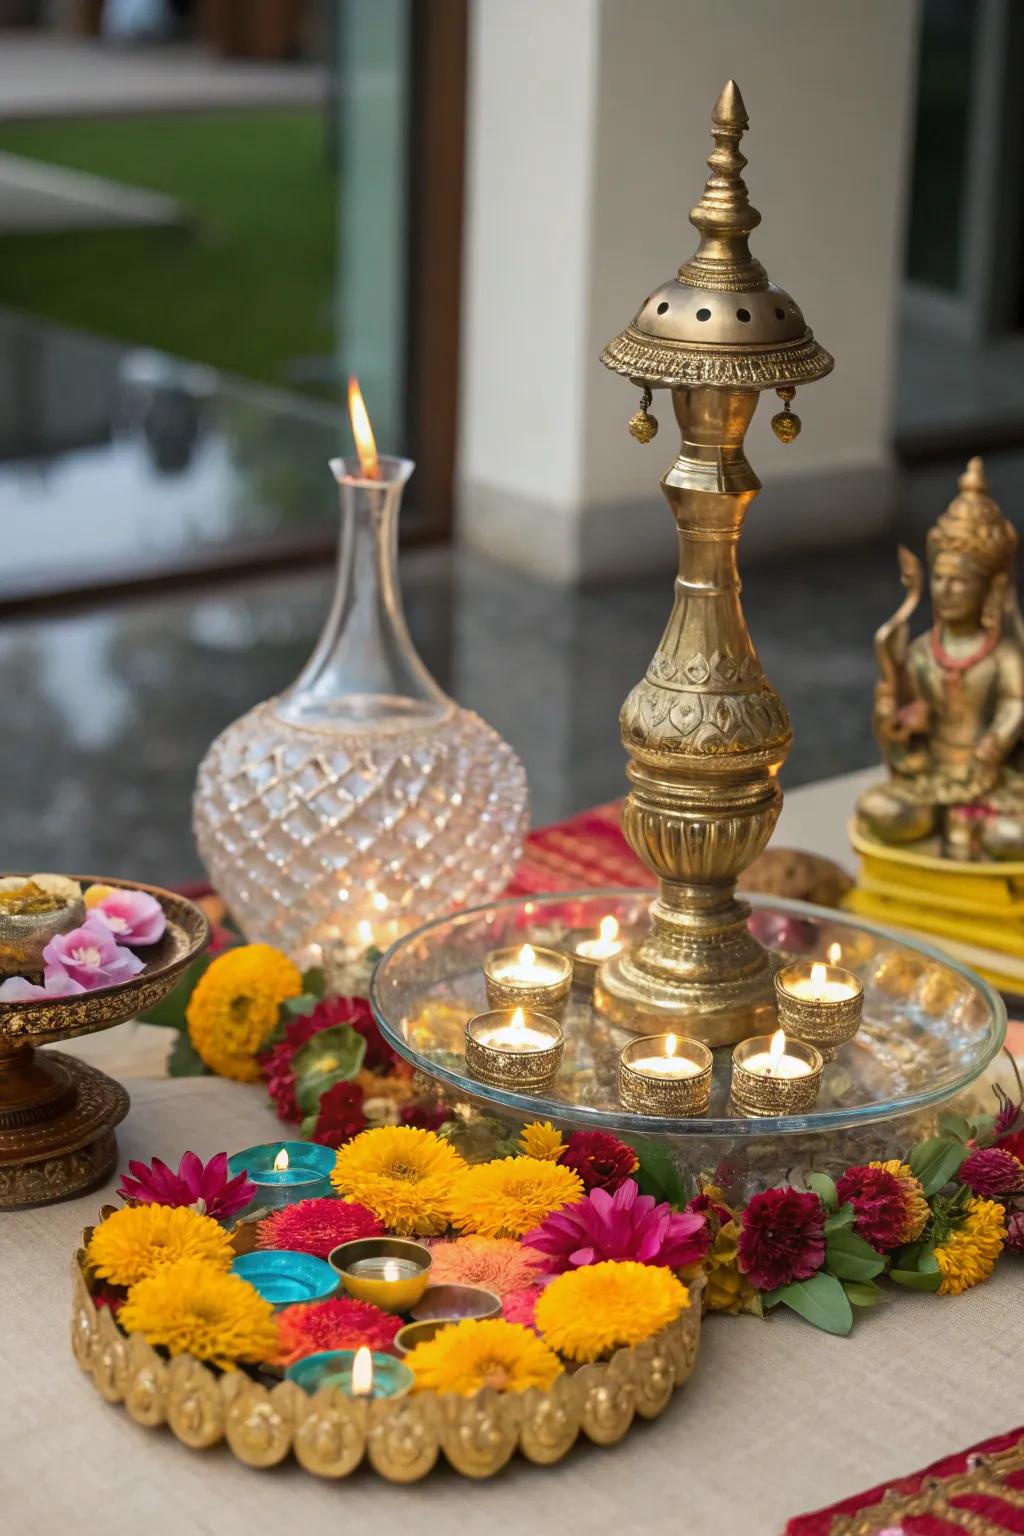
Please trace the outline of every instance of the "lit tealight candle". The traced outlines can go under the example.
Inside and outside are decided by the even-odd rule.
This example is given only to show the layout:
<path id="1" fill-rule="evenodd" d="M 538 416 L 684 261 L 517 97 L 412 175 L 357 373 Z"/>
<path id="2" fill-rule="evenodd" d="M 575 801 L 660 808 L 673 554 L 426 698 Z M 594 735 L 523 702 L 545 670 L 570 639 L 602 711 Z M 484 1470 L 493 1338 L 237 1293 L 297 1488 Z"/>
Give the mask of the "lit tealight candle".
<path id="1" fill-rule="evenodd" d="M 507 947 L 490 952 L 485 958 L 484 971 L 488 1002 L 492 1010 L 518 1007 L 539 1010 L 549 1017 L 560 1019 L 568 998 L 572 980 L 572 965 L 566 956 L 556 951 L 525 943 L 518 947 Z"/>
<path id="2" fill-rule="evenodd" d="M 643 1037 L 631 1042 L 623 1049 L 620 1057 L 619 1090 L 620 1100 L 625 1107 L 641 1114 L 690 1117 L 705 1114 L 709 1106 L 713 1059 L 711 1051 L 700 1042 L 672 1034 Z"/>
<path id="3" fill-rule="evenodd" d="M 336 1156 L 330 1148 L 307 1142 L 279 1142 L 248 1148 L 231 1156 L 228 1163 L 231 1176 L 243 1173 L 256 1188 L 256 1194 L 244 1214 L 248 1215 L 258 1209 L 275 1209 L 308 1198 L 327 1196 L 332 1193 L 329 1177 Z"/>
<path id="4" fill-rule="evenodd" d="M 731 1094 L 733 1108 L 745 1116 L 782 1116 L 805 1113 L 812 1109 L 816 1101 L 823 1068 L 823 1058 L 812 1045 L 800 1040 L 787 1040 L 784 1030 L 779 1029 L 771 1036 L 754 1036 L 740 1043 L 734 1048 Z"/>
<path id="5" fill-rule="evenodd" d="M 831 960 L 834 955 L 841 959 L 841 947 L 834 943 L 829 950 L 829 962 L 798 962 L 785 967 L 776 974 L 775 983 L 777 1009 L 780 1022 L 790 1034 L 816 1046 L 826 1061 L 831 1060 L 839 1047 L 855 1035 L 860 1026 L 863 1000 L 863 989 L 857 977 Z"/>
<path id="6" fill-rule="evenodd" d="M 596 935 L 590 930 L 573 930 L 565 937 L 564 946 L 573 963 L 573 980 L 580 985 L 592 985 L 597 969 L 603 962 L 618 954 L 624 947 L 625 941 L 621 935 L 619 922 L 615 916 L 609 914 L 601 918 Z"/>
<path id="7" fill-rule="evenodd" d="M 547 1085 L 554 1076 L 561 1062 L 564 1041 L 561 1030 L 556 1020 L 546 1014 L 517 1007 L 511 1011 L 498 1009 L 472 1017 L 465 1026 L 465 1059 L 470 1074 L 482 1081 L 514 1090 L 530 1092 Z"/>
<path id="8" fill-rule="evenodd" d="M 382 1353 L 372 1353 L 366 1345 L 356 1350 L 325 1351 L 305 1357 L 287 1368 L 285 1377 L 311 1394 L 325 1387 L 337 1389 L 353 1399 L 364 1402 L 379 1398 L 404 1396 L 413 1385 L 413 1374 L 402 1362 Z"/>
<path id="9" fill-rule="evenodd" d="M 382 1237 L 351 1240 L 333 1249 L 328 1258 L 329 1265 L 340 1275 L 344 1290 L 355 1299 L 369 1302 L 388 1312 L 406 1312 L 419 1301 L 428 1285 L 432 1258 L 429 1248 L 410 1240 Z"/>

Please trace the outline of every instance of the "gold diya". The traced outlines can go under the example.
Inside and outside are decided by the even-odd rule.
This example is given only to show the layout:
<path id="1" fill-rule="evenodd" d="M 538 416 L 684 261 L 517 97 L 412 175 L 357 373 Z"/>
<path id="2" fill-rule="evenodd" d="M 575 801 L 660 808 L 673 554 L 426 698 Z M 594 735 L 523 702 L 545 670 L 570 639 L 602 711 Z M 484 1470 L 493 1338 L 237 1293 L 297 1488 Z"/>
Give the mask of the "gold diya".
<path id="1" fill-rule="evenodd" d="M 205 914 L 189 900 L 159 888 L 129 881 L 73 877 L 83 887 L 98 883 L 117 888 L 145 891 L 161 904 L 168 924 L 160 940 L 140 951 L 146 965 L 138 974 L 115 985 L 65 996 L 54 996 L 20 1002 L 0 1002 L 0 1210 L 24 1208 L 72 1198 L 103 1182 L 117 1165 L 115 1128 L 129 1111 L 129 1095 L 119 1083 L 78 1058 L 42 1047 L 119 1024 L 155 1005 L 169 992 L 183 971 L 207 946 L 211 932 Z"/>

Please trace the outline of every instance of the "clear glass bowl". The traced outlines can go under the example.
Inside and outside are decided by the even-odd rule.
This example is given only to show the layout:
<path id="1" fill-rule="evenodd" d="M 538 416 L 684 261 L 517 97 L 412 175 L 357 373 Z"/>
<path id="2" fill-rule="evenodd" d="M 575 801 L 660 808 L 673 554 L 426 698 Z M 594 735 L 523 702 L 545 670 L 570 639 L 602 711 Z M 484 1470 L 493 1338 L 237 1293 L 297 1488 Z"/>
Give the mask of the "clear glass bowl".
<path id="1" fill-rule="evenodd" d="M 670 1140 L 680 1162 L 694 1171 L 726 1168 L 732 1185 L 790 1175 L 794 1165 L 820 1168 L 897 1155 L 936 1128 L 940 1107 L 994 1109 L 993 1083 L 1015 1088 L 1013 1063 L 1002 1049 L 1006 1025 L 1005 1007 L 997 993 L 977 976 L 931 947 L 837 912 L 774 898 L 751 898 L 753 931 L 761 941 L 797 957 L 825 959 L 831 945 L 840 944 L 843 964 L 861 979 L 865 993 L 863 1026 L 827 1067 L 815 1112 L 800 1116 L 745 1120 L 729 1111 L 731 1049 L 716 1050 L 709 1116 L 692 1120 L 637 1115 L 621 1107 L 618 1098 L 618 1060 L 623 1046 L 633 1037 L 593 1011 L 590 992 L 575 987 L 562 1022 L 566 1041 L 562 1067 L 552 1087 L 539 1094 L 514 1093 L 476 1081 L 465 1070 L 462 1036 L 466 1019 L 487 1007 L 481 962 L 489 949 L 524 941 L 556 945 L 569 928 L 595 928 L 605 914 L 614 914 L 627 937 L 644 931 L 651 894 L 635 890 L 606 890 L 508 900 L 435 921 L 399 941 L 383 956 L 373 981 L 371 1001 L 383 1033 L 403 1057 L 463 1100 L 504 1121 L 549 1119 L 558 1125 Z"/>

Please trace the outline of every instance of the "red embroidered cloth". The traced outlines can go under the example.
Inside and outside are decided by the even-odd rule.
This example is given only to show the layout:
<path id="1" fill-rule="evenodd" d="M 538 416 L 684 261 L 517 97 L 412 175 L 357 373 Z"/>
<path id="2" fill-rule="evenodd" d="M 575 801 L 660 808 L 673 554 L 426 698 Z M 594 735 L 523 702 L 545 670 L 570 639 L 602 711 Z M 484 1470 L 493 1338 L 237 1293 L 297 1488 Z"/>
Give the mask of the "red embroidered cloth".
<path id="1" fill-rule="evenodd" d="M 1001 1533 L 1024 1533 L 1024 1426 L 946 1457 L 915 1473 L 878 1486 L 819 1511 L 794 1518 L 786 1525 L 785 1536 L 964 1536 L 965 1531 L 997 1536 Z"/>
<path id="2" fill-rule="evenodd" d="M 512 895 L 575 890 L 589 887 L 622 886 L 649 888 L 654 884 L 652 878 L 629 848 L 620 829 L 621 801 L 615 801 L 585 811 L 563 822 L 533 831 L 528 835 L 521 864 L 507 892 Z"/>

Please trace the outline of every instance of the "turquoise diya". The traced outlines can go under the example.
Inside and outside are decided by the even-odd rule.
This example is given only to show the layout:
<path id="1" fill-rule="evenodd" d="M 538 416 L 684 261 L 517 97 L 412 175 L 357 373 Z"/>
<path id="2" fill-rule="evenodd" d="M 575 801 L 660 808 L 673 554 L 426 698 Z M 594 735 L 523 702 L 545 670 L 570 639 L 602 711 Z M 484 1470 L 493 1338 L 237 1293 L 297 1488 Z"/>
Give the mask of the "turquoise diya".
<path id="1" fill-rule="evenodd" d="M 338 1286 L 338 1275 L 326 1261 L 308 1254 L 287 1250 L 257 1250 L 238 1256 L 232 1261 L 231 1272 L 252 1285 L 266 1301 L 279 1308 L 295 1304 L 321 1301 L 333 1296 Z"/>
<path id="2" fill-rule="evenodd" d="M 279 1141 L 248 1148 L 234 1154 L 227 1160 L 231 1175 L 243 1173 L 256 1187 L 256 1192 L 244 1215 L 259 1210 L 277 1209 L 305 1199 L 333 1196 L 329 1175 L 335 1163 L 336 1154 L 333 1149 L 314 1143 L 298 1141 Z"/>
<path id="3" fill-rule="evenodd" d="M 294 1363 L 285 1370 L 285 1377 L 311 1394 L 326 1386 L 336 1388 L 356 1399 L 395 1398 L 408 1394 L 414 1379 L 412 1371 L 400 1361 L 392 1356 L 377 1352 L 371 1352 L 365 1346 L 358 1351 L 342 1350 L 319 1352 Z"/>

